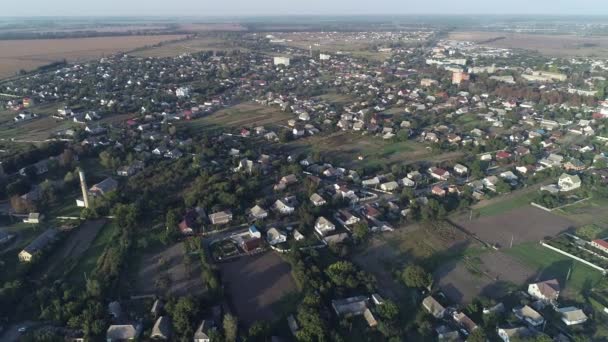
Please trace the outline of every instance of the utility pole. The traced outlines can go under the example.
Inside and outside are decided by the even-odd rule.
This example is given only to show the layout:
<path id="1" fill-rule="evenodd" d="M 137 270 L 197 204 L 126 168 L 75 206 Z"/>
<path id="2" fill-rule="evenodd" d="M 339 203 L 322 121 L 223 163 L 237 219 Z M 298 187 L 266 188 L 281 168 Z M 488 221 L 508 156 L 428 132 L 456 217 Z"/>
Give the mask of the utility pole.
<path id="1" fill-rule="evenodd" d="M 514 235 L 512 233 L 512 236 L 510 244 L 510 248 L 514 247 L 513 246 L 514 239 Z"/>

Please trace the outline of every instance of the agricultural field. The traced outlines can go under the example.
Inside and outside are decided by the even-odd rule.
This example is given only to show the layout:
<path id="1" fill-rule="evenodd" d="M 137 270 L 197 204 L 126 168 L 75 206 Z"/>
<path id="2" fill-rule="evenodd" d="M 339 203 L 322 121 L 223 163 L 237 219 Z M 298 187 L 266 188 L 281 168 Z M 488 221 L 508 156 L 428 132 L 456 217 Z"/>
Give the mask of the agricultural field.
<path id="1" fill-rule="evenodd" d="M 65 59 L 71 62 L 80 62 L 122 52 L 126 52 L 147 46 L 155 45 L 161 42 L 182 39 L 184 35 L 152 35 L 148 36 L 129 36 L 55 39 L 13 40 L 0 40 L 0 78 L 15 76 L 21 69 L 29 70 Z"/>
<path id="2" fill-rule="evenodd" d="M 592 37 L 572 35 L 553 35 L 498 32 L 462 31 L 456 31 L 449 34 L 448 39 L 464 41 L 470 41 L 487 46 L 501 48 L 532 50 L 544 55 L 555 57 L 584 56 L 608 56 L 608 37 Z"/>
<path id="3" fill-rule="evenodd" d="M 187 127 L 192 133 L 203 131 L 207 132 L 224 128 L 240 128 L 247 127 L 251 128 L 256 126 L 279 125 L 286 124 L 286 121 L 294 117 L 290 114 L 286 113 L 275 107 L 265 106 L 250 102 L 246 102 L 220 110 L 210 115 L 190 121 L 185 121 L 179 124 L 183 127 Z"/>
<path id="4" fill-rule="evenodd" d="M 249 50 L 240 46 L 239 46 L 237 42 L 228 39 L 224 39 L 217 37 L 208 37 L 202 36 L 189 39 L 163 44 L 161 46 L 139 49 L 129 54 L 138 57 L 169 57 L 178 56 L 184 54 L 188 54 L 205 51 L 232 51 L 234 50 L 245 51 Z"/>
<path id="5" fill-rule="evenodd" d="M 76 265 L 80 261 L 81 257 L 88 249 L 106 223 L 105 219 L 86 222 L 72 231 L 66 232 L 67 235 L 64 241 L 61 241 L 49 256 L 45 258 L 47 262 L 43 266 L 43 270 L 41 270 L 37 276 L 40 280 L 53 275 L 61 275 L 70 268 L 71 265 Z"/>
<path id="6" fill-rule="evenodd" d="M 114 223 L 108 223 L 102 227 L 95 238 L 90 244 L 87 250 L 81 254 L 75 266 L 70 272 L 68 276 L 76 284 L 84 284 L 84 274 L 91 274 L 95 268 L 98 260 L 109 243 L 113 241 L 117 227 Z"/>
<path id="7" fill-rule="evenodd" d="M 291 275 L 290 265 L 274 252 L 267 252 L 259 255 L 242 257 L 234 261 L 219 264 L 221 276 L 232 304 L 239 318 L 248 326 L 257 321 L 264 321 L 271 322 L 281 316 L 281 312 L 275 312 L 285 297 L 293 294 L 298 290 L 295 282 Z"/>
<path id="8" fill-rule="evenodd" d="M 542 210 L 531 206 L 526 206 L 491 216 L 483 216 L 469 221 L 469 214 L 464 214 L 452 220 L 457 224 L 486 243 L 503 248 L 509 247 L 511 243 L 516 244 L 527 242 L 537 242 L 549 236 L 554 236 L 567 230 L 575 227 L 576 223 L 568 219 Z"/>
<path id="9" fill-rule="evenodd" d="M 380 138 L 353 133 L 340 131 L 326 136 L 314 136 L 297 140 L 287 145 L 298 152 L 318 152 L 322 155 L 326 154 L 332 156 L 332 161 L 338 164 L 353 168 L 360 167 L 399 163 L 409 163 L 422 160 L 433 154 L 422 144 L 412 141 L 405 141 L 383 140 Z"/>
<path id="10" fill-rule="evenodd" d="M 135 284 L 135 288 L 138 294 L 142 295 L 155 294 L 161 295 L 166 293 L 178 296 L 200 294 L 205 291 L 205 287 L 202 283 L 200 264 L 197 256 L 186 257 L 186 251 L 184 243 L 182 242 L 160 250 L 156 252 L 149 252 L 141 256 Z"/>
<path id="11" fill-rule="evenodd" d="M 374 61 L 384 61 L 392 54 L 389 52 L 380 52 L 372 50 L 372 45 L 372 41 L 359 40 L 357 41 L 348 41 L 329 38 L 320 38 L 312 37 L 307 33 L 294 33 L 285 37 L 287 40 L 286 45 L 302 49 L 307 50 L 312 46 L 314 50 L 319 50 L 326 53 L 335 54 L 344 54 L 359 58 L 363 58 Z M 378 41 L 374 41 L 373 43 L 378 44 Z"/>

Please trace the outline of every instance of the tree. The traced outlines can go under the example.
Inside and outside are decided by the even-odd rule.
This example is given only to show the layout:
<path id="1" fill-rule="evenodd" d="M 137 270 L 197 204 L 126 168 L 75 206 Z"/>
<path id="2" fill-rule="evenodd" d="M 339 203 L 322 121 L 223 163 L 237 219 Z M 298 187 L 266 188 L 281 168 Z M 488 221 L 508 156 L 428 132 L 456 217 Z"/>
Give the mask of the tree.
<path id="1" fill-rule="evenodd" d="M 421 267 L 417 265 L 409 265 L 404 270 L 401 277 L 406 286 L 413 288 L 422 288 L 427 287 L 431 285 L 433 280 L 432 275 L 425 270 Z"/>
<path id="2" fill-rule="evenodd" d="M 363 240 L 368 236 L 369 232 L 369 228 L 367 223 L 368 222 L 364 220 L 356 223 L 353 229 L 353 234 L 357 239 L 362 240 Z"/>
<path id="3" fill-rule="evenodd" d="M 479 328 L 475 329 L 469 336 L 468 335 L 467 342 L 485 342 L 487 341 L 487 337 L 483 329 L 478 327 Z"/>
<path id="4" fill-rule="evenodd" d="M 225 341 L 230 342 L 235 342 L 237 337 L 238 329 L 237 322 L 238 324 L 236 317 L 235 317 L 230 314 L 226 314 L 224 317 L 223 322 L 223 326 L 225 338 Z"/>

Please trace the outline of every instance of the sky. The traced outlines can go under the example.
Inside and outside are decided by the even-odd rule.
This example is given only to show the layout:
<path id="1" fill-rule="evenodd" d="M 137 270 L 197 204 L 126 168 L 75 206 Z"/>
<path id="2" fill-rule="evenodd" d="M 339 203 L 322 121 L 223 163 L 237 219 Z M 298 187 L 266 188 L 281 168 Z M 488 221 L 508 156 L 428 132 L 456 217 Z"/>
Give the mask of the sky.
<path id="1" fill-rule="evenodd" d="M 608 0 L 27 0 L 23 2 L 8 0 L 2 6 L 1 16 L 195 16 L 199 17 L 214 16 L 251 16 L 268 15 L 272 16 L 291 15 L 355 15 L 378 14 L 455 14 L 459 15 L 474 14 L 529 14 L 566 15 L 608 15 Z"/>

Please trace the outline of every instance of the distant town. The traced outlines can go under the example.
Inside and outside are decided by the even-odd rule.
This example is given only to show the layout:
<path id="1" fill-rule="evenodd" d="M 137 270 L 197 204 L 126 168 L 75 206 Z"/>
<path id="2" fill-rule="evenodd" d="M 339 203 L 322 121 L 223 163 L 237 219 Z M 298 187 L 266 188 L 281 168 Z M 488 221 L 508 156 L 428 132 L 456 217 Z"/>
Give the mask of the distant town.
<path id="1" fill-rule="evenodd" d="M 384 24 L 350 24 L 342 30 L 321 25 L 304 29 L 286 24 L 284 29 L 270 29 L 263 25 L 173 26 L 131 28 L 113 38 L 135 37 L 148 29 L 169 39 L 93 57 L 61 60 L 8 74 L 0 83 L 0 335 L 2 341 L 405 341 L 608 341 L 608 59 L 599 52 L 604 26 L 559 26 L 596 35 L 596 41 L 570 45 L 578 36 L 534 31 L 535 25 L 517 24 L 469 29 L 434 23 L 398 28 Z M 58 39 L 96 39 L 104 34 L 81 29 Z M 24 38 L 11 31 L 5 39 L 40 39 L 25 31 Z"/>

